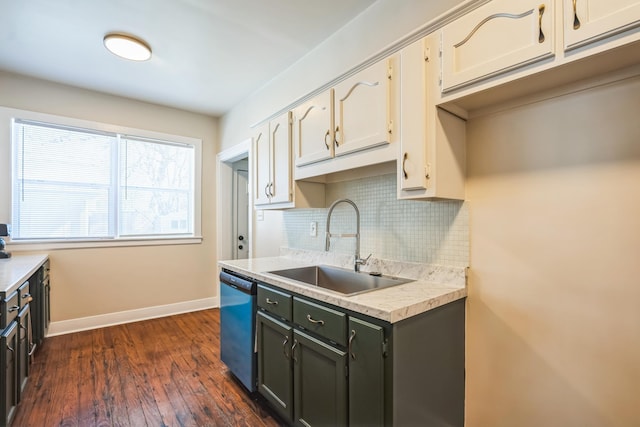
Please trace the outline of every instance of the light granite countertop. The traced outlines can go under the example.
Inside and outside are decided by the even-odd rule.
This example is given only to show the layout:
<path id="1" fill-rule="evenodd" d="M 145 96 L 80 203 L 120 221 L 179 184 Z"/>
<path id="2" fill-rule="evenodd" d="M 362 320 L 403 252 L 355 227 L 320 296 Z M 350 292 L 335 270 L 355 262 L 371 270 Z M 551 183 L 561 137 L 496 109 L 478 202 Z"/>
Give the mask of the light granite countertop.
<path id="1" fill-rule="evenodd" d="M 0 293 L 7 294 L 18 288 L 22 284 L 46 262 L 48 255 L 44 254 L 38 254 L 20 255 L 13 254 L 12 258 L 0 259 Z"/>
<path id="2" fill-rule="evenodd" d="M 323 264 L 346 268 L 353 266 L 353 257 L 328 255 L 324 253 L 308 251 L 286 250 L 283 256 L 224 261 L 219 261 L 219 266 L 254 278 L 258 280 L 284 289 L 340 307 L 392 323 L 400 321 L 467 296 L 466 281 L 466 269 L 462 268 L 374 259 L 361 269 L 366 272 L 376 271 L 385 275 L 416 279 L 408 283 L 349 296 L 325 289 L 305 285 L 300 282 L 269 273 L 269 271 Z"/>

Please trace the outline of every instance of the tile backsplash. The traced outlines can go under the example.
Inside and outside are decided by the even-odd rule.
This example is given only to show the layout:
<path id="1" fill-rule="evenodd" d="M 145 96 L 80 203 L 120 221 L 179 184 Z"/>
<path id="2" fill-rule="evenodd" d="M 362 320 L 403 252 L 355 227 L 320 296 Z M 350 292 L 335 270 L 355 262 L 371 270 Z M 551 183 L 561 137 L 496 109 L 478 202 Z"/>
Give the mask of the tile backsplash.
<path id="1" fill-rule="evenodd" d="M 462 267 L 469 266 L 469 217 L 467 204 L 460 201 L 397 201 L 395 174 L 390 174 L 325 185 L 327 205 L 338 199 L 348 198 L 356 204 L 360 212 L 361 256 L 365 257 L 372 252 L 374 258 Z M 318 251 L 324 251 L 327 214 L 327 209 L 296 209 L 283 212 L 283 245 L 290 248 Z M 353 207 L 346 203 L 341 203 L 333 210 L 330 229 L 332 234 L 356 233 L 356 216 Z M 330 251 L 353 254 L 355 247 L 355 238 L 345 237 L 333 237 L 331 241 Z M 313 221 L 317 223 L 317 237 L 310 236 L 310 225 Z"/>

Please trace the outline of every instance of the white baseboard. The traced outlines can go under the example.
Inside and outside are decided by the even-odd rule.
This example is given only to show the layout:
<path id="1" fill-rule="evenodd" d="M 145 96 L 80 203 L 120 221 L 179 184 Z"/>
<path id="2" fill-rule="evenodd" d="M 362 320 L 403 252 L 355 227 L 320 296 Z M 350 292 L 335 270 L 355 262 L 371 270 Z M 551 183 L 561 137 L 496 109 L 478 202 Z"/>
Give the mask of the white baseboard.
<path id="1" fill-rule="evenodd" d="M 53 336 L 94 329 L 121 324 L 162 317 L 212 308 L 219 307 L 219 297 L 207 298 L 165 305 L 149 307 L 88 317 L 51 322 L 49 328 L 47 336 Z"/>

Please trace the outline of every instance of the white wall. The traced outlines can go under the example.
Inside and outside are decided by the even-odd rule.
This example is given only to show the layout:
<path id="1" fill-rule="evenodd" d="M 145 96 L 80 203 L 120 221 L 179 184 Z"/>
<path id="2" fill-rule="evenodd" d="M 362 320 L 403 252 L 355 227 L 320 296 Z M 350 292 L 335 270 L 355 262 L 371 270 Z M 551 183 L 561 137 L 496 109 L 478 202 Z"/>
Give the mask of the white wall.
<path id="1" fill-rule="evenodd" d="M 136 101 L 7 73 L 0 72 L 0 102 L 1 106 L 160 132 L 197 138 L 203 140 L 202 179 L 202 234 L 204 238 L 201 244 L 136 247 L 125 247 L 59 250 L 48 251 L 51 259 L 52 307 L 52 318 L 54 322 L 177 303 L 213 299 L 217 292 L 215 285 L 216 266 L 215 235 L 215 157 L 217 150 L 217 119 L 202 115 Z M 4 133 L 0 138 L 0 211 L 5 217 L 10 211 L 10 164 L 9 159 L 10 135 Z"/>

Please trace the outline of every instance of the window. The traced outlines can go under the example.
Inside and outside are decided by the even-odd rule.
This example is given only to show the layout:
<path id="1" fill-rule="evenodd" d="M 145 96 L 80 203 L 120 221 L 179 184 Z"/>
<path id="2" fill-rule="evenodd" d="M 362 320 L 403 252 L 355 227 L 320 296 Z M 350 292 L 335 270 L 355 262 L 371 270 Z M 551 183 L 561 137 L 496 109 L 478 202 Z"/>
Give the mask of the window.
<path id="1" fill-rule="evenodd" d="M 13 154 L 12 241 L 29 240 L 84 240 L 185 237 L 194 236 L 195 229 L 196 161 L 196 145 L 186 142 L 156 138 L 20 119 L 14 119 L 12 124 Z"/>

